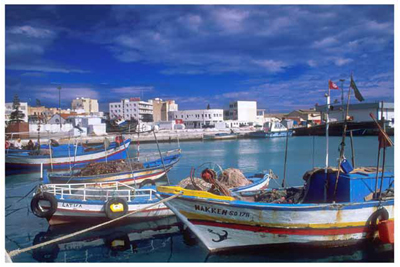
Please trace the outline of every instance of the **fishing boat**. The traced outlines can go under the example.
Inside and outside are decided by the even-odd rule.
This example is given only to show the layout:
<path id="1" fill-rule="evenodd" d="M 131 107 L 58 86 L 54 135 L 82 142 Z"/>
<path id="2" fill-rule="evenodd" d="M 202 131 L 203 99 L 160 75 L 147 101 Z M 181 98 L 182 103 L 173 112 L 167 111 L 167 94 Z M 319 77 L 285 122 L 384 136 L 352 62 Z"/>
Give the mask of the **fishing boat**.
<path id="1" fill-rule="evenodd" d="M 375 182 L 375 172 L 361 171 L 341 175 L 335 202 L 325 202 L 323 196 L 325 181 L 324 169 L 313 172 L 308 178 L 304 188 L 296 188 L 305 194 L 298 203 L 256 202 L 256 198 L 243 200 L 230 196 L 222 196 L 202 191 L 163 186 L 157 188 L 158 194 L 162 199 L 177 194 L 183 194 L 165 204 L 191 229 L 210 251 L 224 250 L 233 248 L 266 245 L 290 245 L 341 246 L 357 243 L 375 236 L 377 231 L 377 221 L 394 221 L 394 197 L 385 197 L 381 199 L 363 200 L 370 194 L 370 190 Z M 393 173 L 385 172 L 383 190 L 391 189 L 390 184 L 394 177 Z M 334 184 L 337 175 L 333 172 L 328 175 L 330 185 Z M 328 199 L 333 199 L 333 190 L 331 185 L 328 191 Z M 266 192 L 277 192 L 270 189 Z M 290 188 L 285 188 L 286 192 Z"/>
<path id="2" fill-rule="evenodd" d="M 292 130 L 288 130 L 282 123 L 277 121 L 272 121 L 274 122 L 268 122 L 264 123 L 263 128 L 263 130 L 258 131 L 249 133 L 249 136 L 253 138 L 262 138 L 281 137 L 292 136 L 293 132 Z"/>
<path id="3" fill-rule="evenodd" d="M 80 168 L 91 162 L 100 162 L 110 160 L 123 159 L 127 157 L 127 150 L 130 144 L 130 139 L 119 142 L 111 142 L 108 146 L 100 145 L 90 146 L 69 144 L 57 146 L 51 146 L 47 149 L 28 151 L 17 153 L 12 153 L 6 154 L 5 160 L 6 164 L 6 172 L 9 174 L 16 173 L 40 171 L 41 169 L 62 170 L 66 170 L 76 168 Z"/>
<path id="4" fill-rule="evenodd" d="M 158 153 L 150 154 L 133 159 L 128 160 L 126 165 L 130 165 L 128 162 L 132 162 L 131 166 L 139 166 L 135 169 L 118 172 L 110 173 L 87 175 L 83 174 L 84 169 L 76 170 L 74 172 L 50 173 L 46 173 L 43 175 L 44 179 L 44 183 L 81 183 L 104 182 L 109 182 L 111 181 L 124 183 L 128 185 L 145 182 L 147 183 L 160 178 L 166 174 L 181 158 L 181 150 L 179 149 L 165 152 L 161 154 L 162 159 Z M 158 156 L 158 158 L 151 160 L 157 156 Z M 101 163 L 107 165 L 109 163 Z M 140 158 L 144 160 L 139 161 Z M 114 162 L 108 162 L 111 164 Z M 91 167 L 89 164 L 87 167 Z"/>
<path id="5" fill-rule="evenodd" d="M 238 138 L 238 134 L 234 133 L 219 133 L 215 134 L 203 135 L 203 139 L 206 140 L 221 140 L 232 139 L 236 139 Z"/>
<path id="6" fill-rule="evenodd" d="M 46 218 L 51 226 L 52 225 L 76 222 L 100 222 L 114 219 L 127 214 L 129 212 L 138 210 L 159 202 L 156 196 L 154 187 L 147 187 L 137 188 L 118 182 L 110 182 L 106 183 L 88 183 L 66 184 L 45 184 L 39 185 L 31 201 L 31 209 L 34 215 L 41 218 Z M 131 220 L 137 220 L 170 216 L 174 214 L 162 203 L 146 210 L 132 214 L 129 218 Z"/>

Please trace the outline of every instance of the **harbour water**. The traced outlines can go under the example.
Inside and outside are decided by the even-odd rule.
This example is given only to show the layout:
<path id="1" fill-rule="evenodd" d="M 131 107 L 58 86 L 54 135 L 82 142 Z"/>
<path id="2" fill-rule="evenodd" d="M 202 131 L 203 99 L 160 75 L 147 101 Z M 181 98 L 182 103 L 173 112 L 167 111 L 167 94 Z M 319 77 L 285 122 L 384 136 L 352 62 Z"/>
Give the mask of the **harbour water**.
<path id="1" fill-rule="evenodd" d="M 241 250 L 210 255 L 205 247 L 173 217 L 163 219 L 124 225 L 115 225 L 68 239 L 57 244 L 48 246 L 41 249 L 21 254 L 13 258 L 13 262 L 216 262 L 393 262 L 394 255 L 383 248 L 377 248 L 369 244 L 357 247 L 330 249 L 281 249 L 283 248 Z M 280 177 L 277 183 L 272 182 L 270 187 L 276 187 L 281 183 L 283 175 L 285 147 L 285 138 L 275 138 L 271 139 L 248 139 L 195 142 L 180 142 L 183 156 L 179 163 L 168 173 L 168 178 L 163 178 L 158 184 L 166 184 L 168 179 L 172 185 L 189 176 L 191 167 L 197 167 L 206 162 L 214 162 L 225 168 L 238 168 L 245 172 L 265 171 L 271 169 Z M 7 251 L 27 247 L 83 229 L 88 226 L 82 225 L 70 225 L 50 228 L 46 220 L 35 217 L 30 210 L 31 190 L 41 182 L 39 172 L 27 175 L 6 176 L 5 245 Z M 288 145 L 287 170 L 286 182 L 288 186 L 303 185 L 302 175 L 313 167 L 323 167 L 325 163 L 325 137 L 290 137 Z M 377 137 L 354 137 L 355 157 L 356 166 L 376 166 L 378 147 Z M 341 141 L 340 137 L 330 137 L 330 166 L 337 166 L 338 150 Z M 385 169 L 394 171 L 394 148 L 387 148 Z M 157 151 L 156 144 L 140 144 L 140 154 Z M 178 143 L 160 143 L 161 151 L 177 148 Z M 345 156 L 351 161 L 350 139 L 347 139 Z M 136 155 L 137 145 L 132 143 L 129 151 L 131 156 Z"/>

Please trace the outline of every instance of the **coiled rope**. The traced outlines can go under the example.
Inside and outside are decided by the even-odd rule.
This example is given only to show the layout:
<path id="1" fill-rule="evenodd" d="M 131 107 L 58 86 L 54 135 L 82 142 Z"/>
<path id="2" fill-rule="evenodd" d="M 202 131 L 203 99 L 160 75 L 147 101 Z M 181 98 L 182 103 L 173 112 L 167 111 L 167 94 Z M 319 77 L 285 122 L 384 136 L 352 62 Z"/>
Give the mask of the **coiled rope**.
<path id="1" fill-rule="evenodd" d="M 180 193 L 178 194 L 177 194 L 150 205 L 141 209 L 133 211 L 115 219 L 96 225 L 83 230 L 78 231 L 56 239 L 51 240 L 26 248 L 22 249 L 18 249 L 11 251 L 8 253 L 11 258 L 22 253 L 39 248 L 44 246 L 64 240 L 73 237 L 90 231 L 104 226 L 110 224 L 114 222 L 122 219 L 131 215 L 148 209 L 155 206 L 173 199 L 183 194 L 184 193 Z"/>

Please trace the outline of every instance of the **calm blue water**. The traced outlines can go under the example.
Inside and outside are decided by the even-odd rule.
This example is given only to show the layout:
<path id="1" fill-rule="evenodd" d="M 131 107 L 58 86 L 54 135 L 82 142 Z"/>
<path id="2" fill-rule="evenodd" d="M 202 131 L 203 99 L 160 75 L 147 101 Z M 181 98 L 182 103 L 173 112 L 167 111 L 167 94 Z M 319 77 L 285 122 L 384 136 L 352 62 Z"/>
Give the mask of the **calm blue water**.
<path id="1" fill-rule="evenodd" d="M 24 253 L 12 258 L 16 262 L 35 262 L 39 261 L 62 262 L 302 262 L 361 261 L 368 262 L 393 261 L 394 257 L 393 253 L 372 246 L 355 247 L 342 249 L 316 250 L 251 250 L 209 255 L 206 248 L 200 243 L 172 217 L 161 220 L 134 224 L 113 226 L 70 239 L 34 252 Z M 181 161 L 169 172 L 168 177 L 171 184 L 176 184 L 181 180 L 189 176 L 191 167 L 197 167 L 206 162 L 216 162 L 224 168 L 232 167 L 238 168 L 245 172 L 261 171 L 271 169 L 280 177 L 279 184 L 283 176 L 285 138 L 253 139 L 199 142 L 180 142 L 183 155 Z M 49 227 L 46 220 L 35 217 L 30 211 L 30 197 L 23 198 L 34 186 L 40 183 L 39 173 L 27 175 L 11 176 L 6 177 L 6 209 L 5 246 L 8 251 L 31 246 L 88 227 L 84 225 Z M 290 186 L 303 185 L 302 175 L 313 167 L 325 165 L 325 137 L 290 137 L 288 147 L 287 174 L 286 182 Z M 355 161 L 357 166 L 376 166 L 378 146 L 377 137 L 354 137 Z M 337 166 L 338 148 L 342 138 L 330 137 L 330 165 Z M 394 149 L 388 147 L 386 157 L 386 170 L 394 170 Z M 141 144 L 140 148 L 141 154 L 157 151 L 157 144 Z M 177 148 L 177 143 L 159 143 L 162 151 Z M 351 161 L 350 142 L 348 138 L 345 155 Z M 132 156 L 136 153 L 136 144 L 129 149 Z"/>

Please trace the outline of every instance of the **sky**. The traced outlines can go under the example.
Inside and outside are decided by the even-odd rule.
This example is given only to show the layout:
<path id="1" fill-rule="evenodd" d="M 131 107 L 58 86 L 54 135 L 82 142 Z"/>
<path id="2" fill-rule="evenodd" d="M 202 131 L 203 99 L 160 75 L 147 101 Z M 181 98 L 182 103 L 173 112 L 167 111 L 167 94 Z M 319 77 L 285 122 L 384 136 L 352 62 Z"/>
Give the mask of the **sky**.
<path id="1" fill-rule="evenodd" d="M 305 109 L 324 104 L 329 79 L 341 85 L 340 79 L 345 79 L 343 85 L 346 96 L 349 88 L 351 73 L 366 102 L 394 101 L 394 5 L 176 5 L 172 6 L 148 5 L 6 5 L 5 12 L 6 72 L 5 101 L 11 103 L 16 93 L 20 100 L 34 106 L 37 98 L 48 107 L 58 107 L 59 99 L 57 87 L 61 87 L 61 108 L 70 108 L 72 98 L 83 97 L 98 99 L 101 111 L 108 111 L 108 103 L 131 97 L 173 99 L 178 103 L 180 110 L 206 108 L 208 103 L 213 108 L 228 108 L 229 102 L 239 100 L 256 100 L 259 107 L 269 112 L 289 112 L 296 109 Z M 332 100 L 340 100 L 341 90 L 332 90 Z"/>

